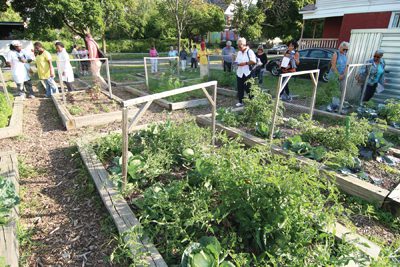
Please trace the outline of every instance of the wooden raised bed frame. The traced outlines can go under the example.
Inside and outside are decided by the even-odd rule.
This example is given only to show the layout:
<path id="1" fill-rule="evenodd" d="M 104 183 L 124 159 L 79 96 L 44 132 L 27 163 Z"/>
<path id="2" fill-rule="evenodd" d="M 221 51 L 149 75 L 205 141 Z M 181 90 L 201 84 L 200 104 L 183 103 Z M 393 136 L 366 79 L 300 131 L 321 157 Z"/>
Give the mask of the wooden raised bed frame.
<path id="1" fill-rule="evenodd" d="M 63 104 L 61 99 L 59 99 L 60 94 L 55 94 L 51 96 L 54 103 L 56 107 L 58 113 L 62 120 L 63 124 L 67 130 L 71 130 L 88 126 L 98 126 L 108 124 L 114 122 L 118 122 L 122 120 L 122 110 L 114 111 L 106 113 L 95 114 L 80 116 L 75 116 L 71 115 L 67 108 Z M 123 101 L 118 97 L 113 95 L 111 98 L 121 104 Z M 80 91 L 73 91 L 72 94 L 83 93 Z M 109 97 L 108 92 L 100 91 L 108 97 Z M 135 109 L 134 108 L 130 112 L 134 113 Z"/>
<path id="2" fill-rule="evenodd" d="M 15 207 L 11 212 L 11 218 L 10 222 L 6 225 L 0 227 L 0 257 L 4 257 L 5 259 L 6 266 L 17 267 L 19 266 L 18 259 L 19 261 L 19 250 L 17 234 L 18 207 Z M 11 151 L 5 152 L 0 152 L 0 175 L 6 178 L 11 180 L 14 184 L 17 193 L 19 191 L 19 186 L 18 163 L 17 158 L 15 153 Z"/>
<path id="3" fill-rule="evenodd" d="M 89 137 L 85 140 L 81 140 L 78 144 L 78 149 L 83 160 L 91 176 L 102 199 L 104 204 L 112 217 L 116 226 L 117 226 L 119 233 L 122 234 L 133 227 L 137 227 L 141 225 L 125 200 L 118 191 L 111 181 L 108 173 L 102 164 L 98 159 L 90 143 L 95 137 Z M 337 239 L 345 241 L 352 244 L 358 249 L 367 255 L 372 258 L 377 259 L 380 253 L 381 249 L 378 245 L 359 235 L 346 228 L 345 226 L 337 222 L 332 228 L 324 229 L 329 233 L 334 234 Z M 136 240 L 136 243 L 142 243 L 141 250 L 149 253 L 149 255 L 146 259 L 150 266 L 163 267 L 167 266 L 161 255 L 155 247 L 148 241 L 146 237 L 143 237 L 142 240 Z M 133 131 L 147 128 L 147 125 L 142 125 L 136 127 Z M 346 266 L 352 266 L 351 264 Z"/>
<path id="4" fill-rule="evenodd" d="M 399 216 L 400 208 L 399 197 L 400 190 L 399 186 L 391 192 L 367 182 L 359 179 L 353 175 L 347 175 L 341 174 L 329 169 L 329 168 L 310 159 L 300 156 L 295 155 L 275 145 L 271 145 L 271 151 L 273 153 L 289 157 L 289 156 L 293 156 L 298 160 L 301 165 L 319 165 L 320 172 L 329 178 L 334 178 L 339 188 L 346 193 L 359 197 L 367 201 L 375 203 L 382 207 L 383 206 L 390 208 L 393 213 Z M 231 137 L 240 137 L 245 144 L 249 146 L 262 145 L 264 146 L 269 145 L 268 141 L 254 136 L 236 128 L 225 126 L 219 123 L 216 123 L 216 128 L 227 133 Z M 196 117 L 197 124 L 208 126 L 211 124 L 210 115 L 200 115 Z"/>
<path id="5" fill-rule="evenodd" d="M 23 130 L 23 101 L 24 101 L 22 97 L 19 96 L 14 98 L 13 109 L 12 115 L 9 122 L 9 126 L 2 128 L 0 128 L 0 139 L 1 139 L 18 136 L 22 134 Z"/>

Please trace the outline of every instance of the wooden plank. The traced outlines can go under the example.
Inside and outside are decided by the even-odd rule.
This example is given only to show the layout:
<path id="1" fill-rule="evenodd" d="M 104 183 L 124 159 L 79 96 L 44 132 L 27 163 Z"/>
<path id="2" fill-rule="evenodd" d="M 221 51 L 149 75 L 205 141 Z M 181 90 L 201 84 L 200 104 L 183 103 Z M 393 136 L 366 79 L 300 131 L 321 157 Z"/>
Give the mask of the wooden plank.
<path id="1" fill-rule="evenodd" d="M 17 223 L 19 211 L 17 205 L 11 212 L 10 216 L 11 220 L 7 225 L 0 227 L 0 257 L 4 257 L 7 264 L 12 267 L 17 267 L 18 265 L 19 253 L 17 231 Z M 17 158 L 15 153 L 11 151 L 5 152 L 0 152 L 0 175 L 13 182 L 17 193 L 18 191 L 19 193 L 18 172 Z"/>
<path id="2" fill-rule="evenodd" d="M 51 95 L 51 97 L 59 115 L 61 118 L 63 125 L 67 128 L 65 129 L 70 130 L 75 129 L 75 121 L 71 114 L 69 112 L 61 102 L 56 98 L 58 98 L 57 95 Z M 72 92 L 73 94 L 79 92 Z"/>
<path id="3" fill-rule="evenodd" d="M 217 93 L 221 95 L 236 97 L 237 97 L 237 91 L 224 88 L 218 87 L 217 89 Z"/>
<path id="4" fill-rule="evenodd" d="M 0 128 L 0 139 L 2 139 L 17 136 L 22 134 L 23 132 L 23 109 L 24 107 L 22 98 L 18 96 L 14 100 L 12 113 L 8 127 Z"/>
<path id="5" fill-rule="evenodd" d="M 173 103 L 171 101 L 170 108 L 172 110 L 176 110 L 189 108 L 203 106 L 209 105 L 209 101 L 208 100 L 203 98 L 204 99 L 197 99 L 186 101 L 179 102 Z"/>
<path id="6" fill-rule="evenodd" d="M 115 122 L 120 122 L 122 119 L 122 110 L 117 110 L 119 111 L 115 111 L 107 113 L 94 114 L 90 115 L 75 117 L 73 118 L 74 122 L 75 128 L 80 128 L 90 126 L 99 126 Z M 129 110 L 129 115 L 132 116 L 139 109 L 135 108 L 133 108 Z"/>
<path id="7" fill-rule="evenodd" d="M 138 220 L 123 197 L 120 194 L 111 181 L 107 172 L 93 151 L 87 143 L 79 142 L 78 145 L 78 149 L 85 164 L 95 183 L 103 202 L 113 219 L 120 234 L 122 235 L 133 227 L 141 226 Z M 138 244 L 142 244 L 142 248 L 144 252 L 149 252 L 150 256 L 146 256 L 146 260 L 151 266 L 160 267 L 166 267 L 167 265 L 155 247 L 143 237 L 142 240 L 137 240 Z M 125 236 L 126 240 L 130 236 Z M 137 253 L 137 251 L 132 251 L 133 253 Z"/>
<path id="8" fill-rule="evenodd" d="M 270 147 L 273 153 L 285 156 L 291 156 L 296 158 L 300 164 L 307 165 L 319 165 L 319 169 L 321 169 L 321 173 L 325 175 L 328 178 L 334 178 L 339 188 L 346 193 L 357 196 L 370 202 L 375 202 L 382 206 L 386 197 L 389 195 L 389 191 L 359 179 L 352 175 L 343 175 L 329 169 L 325 166 L 314 161 L 288 152 L 277 146 L 274 145 Z M 223 130 L 231 137 L 241 137 L 243 142 L 244 143 L 249 146 L 262 145 L 267 145 L 268 143 L 266 140 L 256 137 L 237 128 L 227 127 L 217 123 L 216 126 L 218 130 Z M 200 124 L 210 126 L 211 122 L 209 116 L 197 116 L 196 121 Z"/>

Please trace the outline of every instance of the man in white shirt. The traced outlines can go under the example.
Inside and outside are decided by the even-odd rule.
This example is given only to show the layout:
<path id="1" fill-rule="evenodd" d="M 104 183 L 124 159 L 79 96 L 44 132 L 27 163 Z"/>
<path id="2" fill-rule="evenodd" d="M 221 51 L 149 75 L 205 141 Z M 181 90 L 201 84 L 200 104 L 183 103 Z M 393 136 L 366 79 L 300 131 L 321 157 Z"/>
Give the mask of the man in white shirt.
<path id="1" fill-rule="evenodd" d="M 29 55 L 28 55 L 22 51 L 22 46 L 21 42 L 17 41 L 13 41 L 10 47 L 10 51 L 7 56 L 7 64 L 11 66 L 12 76 L 21 97 L 25 97 L 25 93 L 24 89 L 28 92 L 30 99 L 35 97 L 33 93 L 32 86 L 27 66 L 26 64 L 30 63 L 32 60 Z"/>
<path id="2" fill-rule="evenodd" d="M 251 99 L 250 90 L 250 84 L 246 82 L 251 78 L 251 72 L 257 60 L 255 54 L 246 44 L 246 38 L 239 38 L 237 42 L 238 46 L 238 51 L 235 63 L 237 66 L 237 72 L 236 70 L 237 78 L 238 102 L 235 106 L 239 107 L 243 106 L 243 101 L 245 91 Z"/>

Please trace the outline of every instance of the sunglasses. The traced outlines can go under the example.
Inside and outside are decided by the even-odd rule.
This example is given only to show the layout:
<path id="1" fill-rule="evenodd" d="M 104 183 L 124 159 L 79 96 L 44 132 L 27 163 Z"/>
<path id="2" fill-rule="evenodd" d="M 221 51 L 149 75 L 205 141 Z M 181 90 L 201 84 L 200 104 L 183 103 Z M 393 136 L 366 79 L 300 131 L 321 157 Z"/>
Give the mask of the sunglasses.
<path id="1" fill-rule="evenodd" d="M 343 49 L 343 51 L 348 51 L 350 49 Z"/>
<path id="2" fill-rule="evenodd" d="M 376 56 L 375 54 L 374 58 L 378 58 L 378 59 L 382 57 L 380 56 Z"/>

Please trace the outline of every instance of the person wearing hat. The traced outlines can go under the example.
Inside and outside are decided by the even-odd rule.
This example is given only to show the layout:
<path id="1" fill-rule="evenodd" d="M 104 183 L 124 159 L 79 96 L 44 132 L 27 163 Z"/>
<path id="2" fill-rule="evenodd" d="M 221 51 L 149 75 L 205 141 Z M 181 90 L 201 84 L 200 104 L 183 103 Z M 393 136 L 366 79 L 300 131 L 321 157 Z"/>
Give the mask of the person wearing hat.
<path id="1" fill-rule="evenodd" d="M 255 70 L 255 74 L 258 78 L 258 81 L 261 86 L 263 83 L 263 77 L 265 70 L 265 66 L 267 62 L 268 61 L 267 56 L 262 45 L 261 44 L 258 48 L 256 55 L 257 59 L 257 65 Z"/>
<path id="2" fill-rule="evenodd" d="M 56 42 L 55 45 L 57 53 L 58 60 L 57 61 L 57 67 L 59 75 L 66 86 L 69 92 L 74 91 L 74 88 L 72 83 L 74 82 L 74 76 L 73 69 L 70 62 L 70 58 L 64 47 L 64 44 L 61 42 Z"/>
<path id="3" fill-rule="evenodd" d="M 50 53 L 44 49 L 42 43 L 38 42 L 34 43 L 35 54 L 37 55 L 36 58 L 37 71 L 39 79 L 43 81 L 45 83 L 46 87 L 46 97 L 50 97 L 53 94 L 58 93 L 58 88 L 54 80 L 55 75 L 54 68 L 52 64 L 52 57 Z"/>
<path id="4" fill-rule="evenodd" d="M 222 56 L 223 66 L 224 72 L 231 72 L 232 70 L 232 63 L 234 58 L 235 50 L 231 45 L 232 45 L 231 41 L 227 41 L 226 44 L 226 45 L 222 50 Z"/>
<path id="5" fill-rule="evenodd" d="M 202 78 L 206 76 L 208 76 L 208 52 L 206 49 L 206 47 L 205 42 L 201 42 L 201 49 L 198 53 L 198 57 L 200 66 L 200 77 Z"/>
<path id="6" fill-rule="evenodd" d="M 30 78 L 28 69 L 26 65 L 33 60 L 27 54 L 22 51 L 22 46 L 21 42 L 17 41 L 13 41 L 10 46 L 10 51 L 7 57 L 7 64 L 11 66 L 12 76 L 21 97 L 25 97 L 25 89 L 31 99 L 35 97 L 33 92 L 31 79 Z"/>

